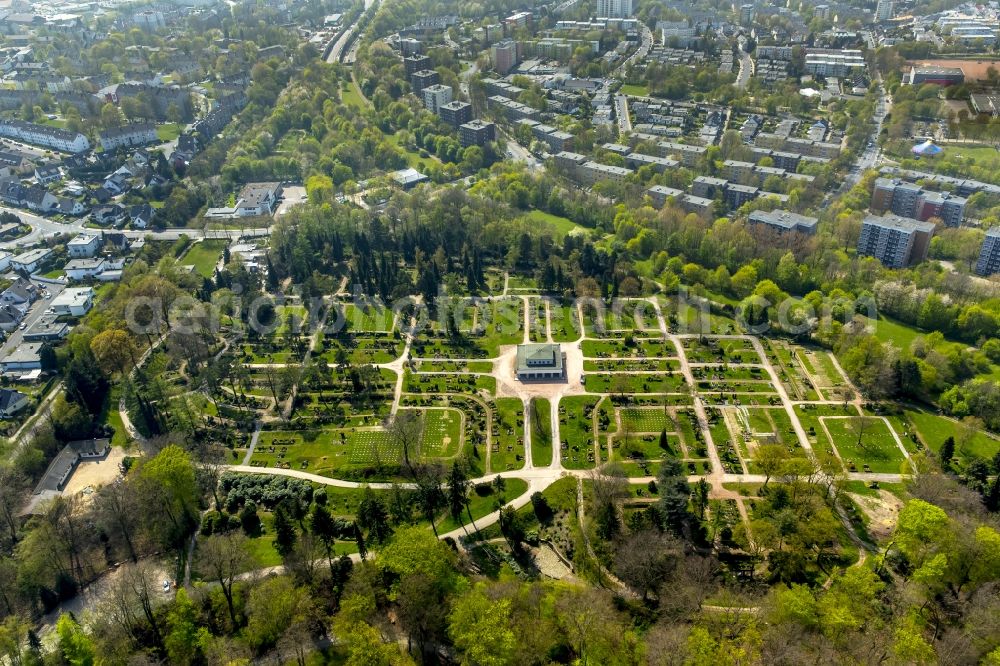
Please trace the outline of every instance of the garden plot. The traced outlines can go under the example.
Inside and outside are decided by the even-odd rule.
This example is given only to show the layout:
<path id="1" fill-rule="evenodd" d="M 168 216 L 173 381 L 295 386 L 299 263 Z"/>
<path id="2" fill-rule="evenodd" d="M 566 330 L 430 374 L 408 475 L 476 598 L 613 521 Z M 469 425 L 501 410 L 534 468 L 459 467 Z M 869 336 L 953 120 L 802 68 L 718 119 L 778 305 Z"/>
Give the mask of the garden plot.
<path id="1" fill-rule="evenodd" d="M 813 378 L 803 367 L 796 355 L 805 349 L 783 341 L 766 339 L 762 341 L 767 352 L 768 359 L 771 363 L 790 398 L 797 401 L 814 401 L 821 398 L 815 387 Z"/>

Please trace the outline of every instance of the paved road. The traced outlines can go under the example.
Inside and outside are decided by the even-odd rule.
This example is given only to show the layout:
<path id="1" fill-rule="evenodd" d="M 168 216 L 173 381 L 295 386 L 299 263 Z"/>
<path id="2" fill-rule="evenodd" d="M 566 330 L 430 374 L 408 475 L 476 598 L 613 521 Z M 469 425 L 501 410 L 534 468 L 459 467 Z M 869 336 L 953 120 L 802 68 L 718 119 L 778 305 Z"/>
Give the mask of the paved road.
<path id="1" fill-rule="evenodd" d="M 628 105 L 628 98 L 624 95 L 619 94 L 615 96 L 615 108 L 619 132 L 619 136 L 624 136 L 632 131 L 632 125 Z"/>
<path id="2" fill-rule="evenodd" d="M 541 162 L 536 158 L 525 148 L 519 144 L 511 136 L 506 136 L 507 146 L 507 154 L 509 158 L 526 164 L 530 170 L 540 170 L 543 166 Z"/>
<path id="3" fill-rule="evenodd" d="M 874 127 L 868 143 L 862 151 L 851 170 L 848 174 L 841 189 L 842 193 L 847 192 L 859 182 L 866 171 L 876 167 L 882 154 L 878 142 L 885 118 L 891 108 L 891 102 L 886 93 L 880 75 L 875 82 L 879 90 L 879 99 L 876 104 L 874 118 Z"/>
<path id="4" fill-rule="evenodd" d="M 739 71 L 736 83 L 737 88 L 742 89 L 747 86 L 754 71 L 754 64 L 749 54 L 744 51 L 741 44 L 736 51 L 739 57 Z"/>

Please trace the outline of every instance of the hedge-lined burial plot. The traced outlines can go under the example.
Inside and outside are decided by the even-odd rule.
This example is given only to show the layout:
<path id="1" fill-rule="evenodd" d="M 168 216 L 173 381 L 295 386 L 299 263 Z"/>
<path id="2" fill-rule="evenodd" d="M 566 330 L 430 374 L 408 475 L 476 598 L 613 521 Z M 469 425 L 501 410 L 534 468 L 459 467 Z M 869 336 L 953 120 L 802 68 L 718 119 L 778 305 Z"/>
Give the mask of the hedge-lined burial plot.
<path id="1" fill-rule="evenodd" d="M 685 384 L 683 376 L 679 373 L 673 375 L 662 373 L 623 373 L 619 374 L 599 373 L 584 374 L 584 385 L 588 393 L 611 394 L 651 394 L 680 392 Z"/>
<path id="2" fill-rule="evenodd" d="M 593 425 L 594 411 L 602 398 L 598 396 L 571 396 L 562 398 L 559 404 L 558 415 L 560 426 L 560 453 L 562 466 L 568 469 L 589 469 L 600 463 L 600 447 L 595 445 L 598 441 Z"/>
<path id="3" fill-rule="evenodd" d="M 635 358 L 652 358 L 657 359 L 677 357 L 677 352 L 672 342 L 659 338 L 627 338 L 619 340 L 585 340 L 581 343 L 584 357 L 592 359 Z"/>
<path id="4" fill-rule="evenodd" d="M 484 391 L 492 395 L 496 390 L 496 380 L 491 375 L 463 373 L 442 373 L 438 374 L 416 373 L 407 372 L 405 377 L 404 390 L 409 393 L 472 393 L 480 391 Z"/>
<path id="5" fill-rule="evenodd" d="M 473 373 L 488 374 L 493 371 L 493 361 L 440 360 L 432 359 L 418 359 L 413 361 L 412 366 L 414 372 L 419 373 Z"/>
<path id="6" fill-rule="evenodd" d="M 750 341 L 741 338 L 729 339 L 689 337 L 683 339 L 683 346 L 689 363 L 730 364 L 761 364 L 762 361 Z"/>
<path id="7" fill-rule="evenodd" d="M 680 372 L 680 362 L 676 359 L 658 358 L 646 359 L 606 359 L 585 359 L 584 364 L 584 372 Z"/>
<path id="8" fill-rule="evenodd" d="M 404 343 L 402 337 L 394 334 L 354 332 L 343 332 L 336 336 L 326 336 L 314 355 L 323 358 L 329 365 L 335 365 L 344 357 L 353 365 L 388 363 L 398 358 L 403 351 Z"/>
<path id="9" fill-rule="evenodd" d="M 492 449 L 490 453 L 490 465 L 492 473 L 523 468 L 524 464 L 524 413 L 522 400 L 514 398 L 500 398 L 495 401 L 493 415 L 492 432 Z"/>
<path id="10" fill-rule="evenodd" d="M 544 300 L 540 298 L 529 298 L 529 324 L 530 340 L 533 342 L 546 342 L 548 338 L 546 330 L 548 320 Z"/>
<path id="11" fill-rule="evenodd" d="M 486 471 L 484 467 L 485 463 L 488 422 L 486 408 L 479 400 L 465 395 L 426 395 L 404 394 L 401 399 L 401 406 L 408 408 L 422 408 L 439 407 L 461 412 L 464 424 L 461 439 L 461 453 L 470 466 L 469 471 L 471 476 L 482 476 Z M 425 427 L 429 437 L 431 431 Z M 449 451 L 455 446 L 452 442 Z"/>
<path id="12" fill-rule="evenodd" d="M 554 342 L 572 342 L 578 340 L 581 336 L 580 324 L 575 305 L 571 304 L 562 304 L 557 301 L 551 301 L 549 308 L 550 326 Z"/>

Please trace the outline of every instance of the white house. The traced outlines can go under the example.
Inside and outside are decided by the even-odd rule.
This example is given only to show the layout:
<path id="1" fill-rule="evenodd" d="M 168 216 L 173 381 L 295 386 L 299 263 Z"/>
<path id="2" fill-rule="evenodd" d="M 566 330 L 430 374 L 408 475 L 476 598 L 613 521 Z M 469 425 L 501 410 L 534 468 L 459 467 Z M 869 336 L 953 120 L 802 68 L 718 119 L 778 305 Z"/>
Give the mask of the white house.
<path id="1" fill-rule="evenodd" d="M 139 146 L 158 141 L 156 126 L 151 123 L 131 123 L 120 127 L 110 128 L 99 135 L 103 151 L 112 151 L 122 147 L 128 147 Z"/>
<path id="2" fill-rule="evenodd" d="M 80 317 L 86 314 L 92 307 L 94 294 L 93 289 L 86 287 L 80 288 L 67 288 L 52 301 L 51 306 L 53 313 L 63 316 L 67 315 L 75 317 Z"/>
<path id="3" fill-rule="evenodd" d="M 49 259 L 53 253 L 51 249 L 45 248 L 38 248 L 23 253 L 11 258 L 10 263 L 11 268 L 16 271 L 22 271 L 30 274 L 35 272 L 39 266 Z"/>
<path id="4" fill-rule="evenodd" d="M 12 255 L 8 252 L 0 251 L 0 273 L 6 272 L 10 267 Z"/>
<path id="5" fill-rule="evenodd" d="M 95 277 L 105 270 L 105 260 L 102 258 L 80 258 L 71 260 L 64 267 L 67 278 L 73 281 L 83 281 Z"/>
<path id="6" fill-rule="evenodd" d="M 81 153 L 87 151 L 90 147 L 89 141 L 85 135 L 50 126 L 37 124 L 16 120 L 2 120 L 0 124 L 0 135 L 9 138 L 31 144 L 50 148 L 60 151 L 72 153 Z"/>
<path id="7" fill-rule="evenodd" d="M 282 189 L 279 183 L 270 182 L 268 183 L 254 183 L 244 186 L 237 200 L 235 217 L 245 217 L 267 215 L 272 213 Z"/>
<path id="8" fill-rule="evenodd" d="M 100 250 L 103 244 L 102 237 L 98 234 L 85 232 L 78 235 L 69 241 L 66 246 L 68 255 L 74 258 L 87 258 L 95 256 Z"/>

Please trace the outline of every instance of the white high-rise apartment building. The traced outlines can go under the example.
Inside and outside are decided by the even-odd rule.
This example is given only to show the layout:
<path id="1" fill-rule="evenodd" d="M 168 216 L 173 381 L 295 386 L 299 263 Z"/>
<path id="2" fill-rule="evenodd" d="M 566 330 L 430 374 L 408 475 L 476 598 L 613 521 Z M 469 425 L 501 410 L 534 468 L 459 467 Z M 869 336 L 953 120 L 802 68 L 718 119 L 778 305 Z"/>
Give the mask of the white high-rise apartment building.
<path id="1" fill-rule="evenodd" d="M 596 16 L 603 18 L 628 18 L 632 16 L 633 10 L 633 5 L 632 0 L 596 0 Z"/>

